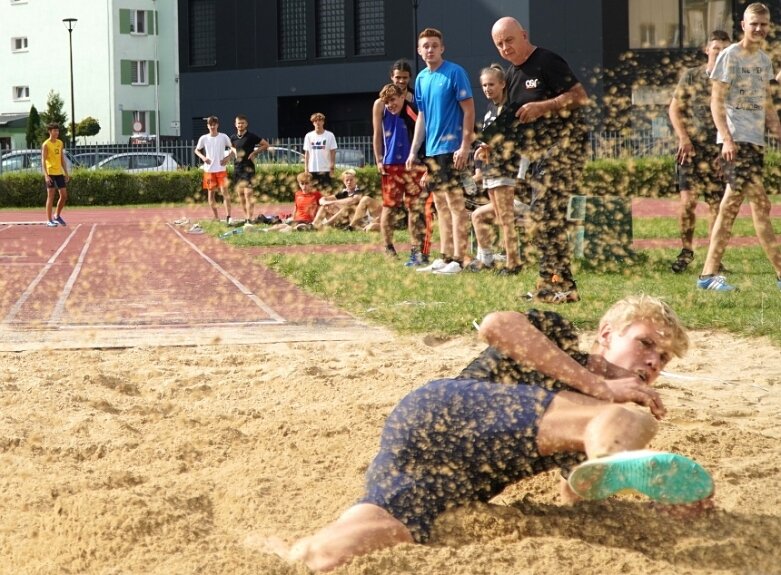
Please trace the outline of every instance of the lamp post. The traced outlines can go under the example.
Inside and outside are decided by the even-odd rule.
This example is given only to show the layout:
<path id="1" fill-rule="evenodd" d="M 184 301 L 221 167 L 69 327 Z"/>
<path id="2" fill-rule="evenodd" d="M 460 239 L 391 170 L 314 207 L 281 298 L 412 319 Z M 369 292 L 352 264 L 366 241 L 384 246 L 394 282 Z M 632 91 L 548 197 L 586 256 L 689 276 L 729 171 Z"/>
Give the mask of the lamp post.
<path id="1" fill-rule="evenodd" d="M 415 49 L 413 53 L 413 61 L 415 62 L 415 66 L 416 76 L 420 71 L 420 61 L 418 57 L 417 50 L 418 18 L 418 14 L 419 0 L 412 0 L 413 15 L 413 40 L 415 45 Z"/>
<path id="2" fill-rule="evenodd" d="M 77 20 L 76 18 L 66 18 L 62 20 L 68 31 L 69 35 L 69 46 L 70 68 L 70 80 L 71 102 L 71 148 L 75 150 L 76 142 L 76 134 L 75 111 L 74 90 L 73 67 L 72 35 L 73 26 Z"/>

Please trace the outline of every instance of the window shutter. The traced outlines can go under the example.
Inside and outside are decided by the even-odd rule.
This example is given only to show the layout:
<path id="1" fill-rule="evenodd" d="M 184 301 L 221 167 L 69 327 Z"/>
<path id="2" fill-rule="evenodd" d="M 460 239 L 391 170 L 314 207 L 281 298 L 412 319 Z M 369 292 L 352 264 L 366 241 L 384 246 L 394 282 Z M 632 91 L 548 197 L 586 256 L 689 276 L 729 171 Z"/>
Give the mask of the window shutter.
<path id="1" fill-rule="evenodd" d="M 131 29 L 130 20 L 130 10 L 126 9 L 119 9 L 119 28 L 120 34 L 130 34 L 130 27 Z"/>
<path id="2" fill-rule="evenodd" d="M 156 78 L 157 78 L 156 69 L 156 61 L 148 61 L 147 63 L 148 85 L 154 85 L 157 83 Z"/>
<path id="3" fill-rule="evenodd" d="M 121 60 L 120 65 L 121 63 L 121 85 L 130 85 L 132 82 L 132 61 L 128 60 Z"/>
<path id="4" fill-rule="evenodd" d="M 122 111 L 122 134 L 128 135 L 132 134 L 133 116 L 133 111 Z"/>

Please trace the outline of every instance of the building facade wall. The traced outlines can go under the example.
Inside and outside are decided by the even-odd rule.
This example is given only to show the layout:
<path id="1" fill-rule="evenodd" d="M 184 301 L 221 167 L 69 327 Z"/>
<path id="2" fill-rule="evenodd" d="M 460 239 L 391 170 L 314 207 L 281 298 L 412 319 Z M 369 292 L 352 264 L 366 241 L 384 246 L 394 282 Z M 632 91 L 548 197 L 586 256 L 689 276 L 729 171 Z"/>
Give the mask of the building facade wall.
<path id="1" fill-rule="evenodd" d="M 68 32 L 62 20 L 66 18 L 76 18 L 72 34 L 73 56 L 73 86 L 76 122 L 88 116 L 96 118 L 101 126 L 100 134 L 90 138 L 79 138 L 79 142 L 125 142 L 130 134 L 122 129 L 122 110 L 140 109 L 156 111 L 155 86 L 126 86 L 121 81 L 121 60 L 154 60 L 157 51 L 159 75 L 157 90 L 161 122 L 161 134 L 178 135 L 178 128 L 171 125 L 179 116 L 177 9 L 176 2 L 149 0 L 107 0 L 103 2 L 87 2 L 69 3 L 46 1 L 46 10 L 42 10 L 40 0 L 14 0 L 0 3 L 0 20 L 3 24 L 0 40 L 6 48 L 0 50 L 0 113 L 28 113 L 32 104 L 40 111 L 45 110 L 49 91 L 58 92 L 64 103 L 64 110 L 70 120 L 71 113 L 71 95 Z M 131 36 L 120 32 L 120 10 L 161 10 L 158 35 Z M 27 49 L 18 53 L 8 49 L 16 37 L 27 38 Z M 29 98 L 14 99 L 13 86 L 29 86 Z"/>

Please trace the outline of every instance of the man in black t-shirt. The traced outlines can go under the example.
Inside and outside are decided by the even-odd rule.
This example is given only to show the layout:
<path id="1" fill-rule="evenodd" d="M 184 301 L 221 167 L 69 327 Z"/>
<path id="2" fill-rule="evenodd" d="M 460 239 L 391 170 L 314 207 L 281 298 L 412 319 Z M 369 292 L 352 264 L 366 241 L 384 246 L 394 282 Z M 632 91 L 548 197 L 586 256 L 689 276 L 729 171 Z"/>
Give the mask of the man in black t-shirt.
<path id="1" fill-rule="evenodd" d="M 535 223 L 534 243 L 540 258 L 540 274 L 535 291 L 529 296 L 546 303 L 563 303 L 579 301 L 579 295 L 571 270 L 571 249 L 569 244 L 566 214 L 569 197 L 577 191 L 586 157 L 587 128 L 584 113 L 590 102 L 585 90 L 565 60 L 553 52 L 530 43 L 528 33 L 515 18 L 505 17 L 498 20 L 492 28 L 492 39 L 501 56 L 511 64 L 506 71 L 509 108 L 514 109 L 517 125 L 504 136 L 516 142 L 518 162 L 513 165 L 517 171 L 522 153 L 533 161 L 527 172 L 518 176 L 529 181 L 533 196 L 531 215 Z"/>
<path id="2" fill-rule="evenodd" d="M 245 214 L 246 222 L 251 222 L 253 218 L 254 202 L 254 194 L 253 181 L 255 174 L 254 156 L 258 153 L 269 148 L 269 143 L 266 139 L 262 139 L 254 133 L 247 131 L 248 125 L 248 118 L 240 113 L 235 119 L 236 133 L 230 136 L 232 146 L 236 159 L 233 176 L 236 192 Z"/>

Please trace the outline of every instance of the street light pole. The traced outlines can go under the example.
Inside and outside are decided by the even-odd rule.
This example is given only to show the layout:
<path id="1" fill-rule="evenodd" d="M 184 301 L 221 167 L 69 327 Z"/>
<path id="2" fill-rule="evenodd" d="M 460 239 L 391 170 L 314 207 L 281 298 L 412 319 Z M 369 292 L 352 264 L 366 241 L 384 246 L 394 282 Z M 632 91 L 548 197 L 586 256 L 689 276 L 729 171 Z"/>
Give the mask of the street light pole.
<path id="1" fill-rule="evenodd" d="M 74 18 L 64 18 L 63 22 L 67 28 L 69 35 L 69 46 L 70 68 L 70 80 L 71 102 L 71 145 L 72 149 L 75 149 L 76 143 L 76 134 L 75 111 L 74 90 L 73 67 L 72 33 L 74 23 L 78 20 Z"/>

